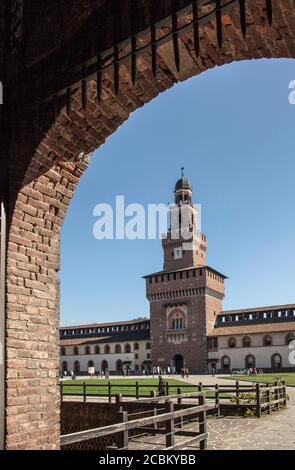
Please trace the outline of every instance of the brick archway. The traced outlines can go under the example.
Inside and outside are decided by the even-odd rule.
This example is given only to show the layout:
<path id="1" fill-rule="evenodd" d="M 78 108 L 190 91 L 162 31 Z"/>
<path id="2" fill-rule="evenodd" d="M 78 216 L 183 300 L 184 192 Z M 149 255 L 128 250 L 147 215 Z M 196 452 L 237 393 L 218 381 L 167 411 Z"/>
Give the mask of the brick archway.
<path id="1" fill-rule="evenodd" d="M 59 363 L 59 283 L 57 275 L 59 268 L 59 233 L 70 201 L 81 176 L 87 167 L 92 152 L 100 147 L 105 141 L 128 117 L 132 112 L 172 86 L 179 80 L 184 80 L 201 73 L 212 67 L 236 61 L 272 57 L 284 57 L 295 58 L 295 16 L 292 2 L 277 1 L 273 6 L 273 23 L 270 29 L 266 19 L 265 0 L 247 0 L 247 37 L 243 37 L 240 28 L 238 3 L 222 16 L 223 32 L 223 44 L 220 50 L 217 44 L 215 22 L 211 20 L 200 28 L 200 53 L 197 59 L 194 48 L 193 32 L 186 32 L 179 38 L 180 72 L 176 68 L 172 41 L 166 43 L 157 50 L 158 64 L 157 78 L 153 80 L 152 65 L 150 51 L 138 58 L 136 87 L 132 83 L 132 76 L 129 64 L 120 66 L 120 93 L 115 92 L 113 71 L 107 71 L 104 75 L 102 96 L 99 103 L 96 97 L 97 82 L 93 79 L 88 82 L 87 95 L 87 107 L 83 110 L 85 98 L 79 88 L 71 94 L 71 109 L 68 115 L 65 102 L 62 98 L 53 112 L 51 104 L 32 110 L 20 107 L 9 131 L 10 180 L 9 197 L 9 220 L 6 283 L 7 287 L 6 306 L 6 394 L 7 398 L 6 419 L 6 448 L 11 449 L 55 449 L 59 447 L 59 396 L 57 384 L 57 374 Z M 163 11 L 169 9 L 170 2 L 163 0 Z M 63 69 L 60 79 L 67 83 L 67 78 Z M 158 29 L 158 35 L 164 34 L 166 30 L 165 26 Z M 50 76 L 47 83 L 50 89 L 51 83 L 55 77 Z M 83 50 L 83 35 L 80 41 Z M 106 3 L 97 1 L 98 5 Z"/>

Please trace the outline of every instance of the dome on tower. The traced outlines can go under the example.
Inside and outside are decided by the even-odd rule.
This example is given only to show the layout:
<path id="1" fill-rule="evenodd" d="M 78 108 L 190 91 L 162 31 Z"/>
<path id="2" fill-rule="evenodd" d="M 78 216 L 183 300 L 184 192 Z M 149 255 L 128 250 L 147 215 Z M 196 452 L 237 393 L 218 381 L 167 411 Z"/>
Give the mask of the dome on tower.
<path id="1" fill-rule="evenodd" d="M 184 176 L 183 171 L 183 167 L 182 169 L 182 175 L 181 177 L 176 183 L 174 192 L 184 189 L 185 190 L 192 190 L 192 188 L 190 182 L 187 177 Z"/>

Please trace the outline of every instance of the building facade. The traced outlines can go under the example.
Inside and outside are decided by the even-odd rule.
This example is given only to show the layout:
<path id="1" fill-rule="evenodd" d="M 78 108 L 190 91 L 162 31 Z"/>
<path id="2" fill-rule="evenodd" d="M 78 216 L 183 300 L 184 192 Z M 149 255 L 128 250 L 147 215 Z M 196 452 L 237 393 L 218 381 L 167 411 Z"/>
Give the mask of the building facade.
<path id="1" fill-rule="evenodd" d="M 169 367 L 177 372 L 186 367 L 192 373 L 207 373 L 213 368 L 224 372 L 235 369 L 260 368 L 264 370 L 295 370 L 295 311 L 295 305 L 285 305 L 233 311 L 223 311 L 222 302 L 224 298 L 226 276 L 206 264 L 207 237 L 200 231 L 199 225 L 198 208 L 192 203 L 192 188 L 188 179 L 182 174 L 174 189 L 175 203 L 170 210 L 170 229 L 162 241 L 164 261 L 162 270 L 145 276 L 147 298 L 150 304 L 150 320 L 143 318 L 131 321 L 103 324 L 82 325 L 60 328 L 61 350 L 61 371 L 72 370 L 77 374 L 87 373 L 89 366 L 100 372 L 121 373 L 124 369 L 140 373 L 155 367 L 165 371 Z"/>
<path id="2" fill-rule="evenodd" d="M 60 366 L 61 372 L 72 371 L 77 375 L 82 374 L 86 374 L 90 368 L 94 368 L 96 372 L 100 371 L 120 374 L 124 371 L 133 371 L 138 373 L 150 369 L 151 361 L 150 324 L 149 320 L 145 319 L 139 319 L 131 321 L 99 324 L 93 324 L 64 327 L 60 328 L 60 346 L 61 344 Z"/>
<path id="3" fill-rule="evenodd" d="M 295 362 L 292 354 L 295 349 L 295 309 L 295 305 L 284 305 L 282 306 L 275 306 L 253 309 L 221 312 L 218 316 L 214 329 L 208 334 L 208 359 L 209 363 L 215 362 L 217 368 L 224 371 L 231 369 L 248 369 L 252 367 L 260 368 L 264 370 L 276 370 L 295 371 Z"/>

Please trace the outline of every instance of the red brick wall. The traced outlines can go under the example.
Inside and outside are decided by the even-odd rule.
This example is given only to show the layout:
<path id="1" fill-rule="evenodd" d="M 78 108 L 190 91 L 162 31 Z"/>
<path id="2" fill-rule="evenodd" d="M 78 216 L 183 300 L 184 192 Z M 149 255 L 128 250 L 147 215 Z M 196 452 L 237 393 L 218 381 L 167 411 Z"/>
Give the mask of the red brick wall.
<path id="1" fill-rule="evenodd" d="M 157 79 L 152 79 L 150 55 L 138 59 L 138 79 L 136 87 L 132 87 L 129 67 L 121 67 L 121 88 L 117 97 L 114 92 L 113 77 L 110 73 L 105 75 L 102 101 L 99 105 L 96 100 L 96 84 L 92 81 L 89 87 L 89 103 L 86 113 L 81 108 L 81 93 L 77 92 L 73 99 L 73 109 L 69 118 L 62 106 L 55 121 L 51 109 L 41 115 L 22 109 L 19 103 L 14 103 L 10 140 L 11 144 L 7 153 L 10 157 L 10 219 L 7 278 L 7 423 L 6 445 L 8 449 L 55 449 L 59 447 L 59 397 L 57 383 L 58 358 L 59 288 L 57 274 L 59 267 L 59 231 L 72 196 L 81 175 L 87 167 L 90 154 L 102 144 L 128 117 L 130 113 L 173 85 L 179 78 L 184 79 L 202 72 L 212 67 L 238 60 L 266 57 L 295 57 L 295 29 L 293 4 L 284 0 L 274 2 L 274 25 L 270 30 L 265 22 L 264 0 L 250 0 L 248 4 L 248 32 L 245 40 L 241 36 L 237 9 L 223 18 L 224 30 L 224 41 L 222 51 L 217 50 L 215 24 L 209 24 L 201 30 L 201 56 L 196 60 L 193 50 L 192 34 L 188 33 L 182 38 L 187 66 L 179 76 L 175 71 L 172 49 L 169 44 L 159 51 L 159 67 Z M 40 35 L 30 31 L 34 40 L 27 52 L 27 59 L 33 61 L 35 52 L 37 60 L 43 52 L 36 46 Z M 47 78 L 48 89 L 58 77 L 49 74 Z M 54 21 L 67 21 L 67 15 L 61 16 Z M 42 32 L 42 44 L 50 43 Z M 49 37 L 53 27 L 46 26 Z M 73 36 L 69 30 L 67 37 Z"/>

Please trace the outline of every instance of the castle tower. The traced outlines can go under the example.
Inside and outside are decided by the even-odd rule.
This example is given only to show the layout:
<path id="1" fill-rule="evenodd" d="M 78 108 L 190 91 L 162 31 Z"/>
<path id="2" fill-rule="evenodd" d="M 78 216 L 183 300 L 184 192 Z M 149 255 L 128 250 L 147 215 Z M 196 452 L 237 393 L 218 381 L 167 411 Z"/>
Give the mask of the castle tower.
<path id="1" fill-rule="evenodd" d="M 171 225 L 167 235 L 162 241 L 162 245 L 164 253 L 164 263 L 163 270 L 146 276 L 146 294 L 150 304 L 152 353 L 152 365 L 165 369 L 172 366 L 178 373 L 182 367 L 188 367 L 190 371 L 195 373 L 207 371 L 208 367 L 207 344 L 207 334 L 213 329 L 216 317 L 222 310 L 222 301 L 224 297 L 224 281 L 226 277 L 210 267 L 206 265 L 207 238 L 199 231 L 199 219 L 198 208 L 193 205 L 192 198 L 192 188 L 189 180 L 183 175 L 183 168 L 181 177 L 177 182 L 174 189 L 175 203 L 170 210 Z"/>
<path id="2" fill-rule="evenodd" d="M 190 267 L 198 267 L 206 265 L 206 257 L 207 241 L 206 236 L 200 232 L 199 213 L 197 206 L 194 206 L 192 200 L 192 188 L 188 179 L 184 176 L 182 167 L 182 173 L 181 177 L 176 183 L 174 191 L 175 199 L 175 205 L 170 208 L 170 228 L 166 238 L 162 240 L 162 244 L 164 252 L 164 271 L 179 269 Z"/>

